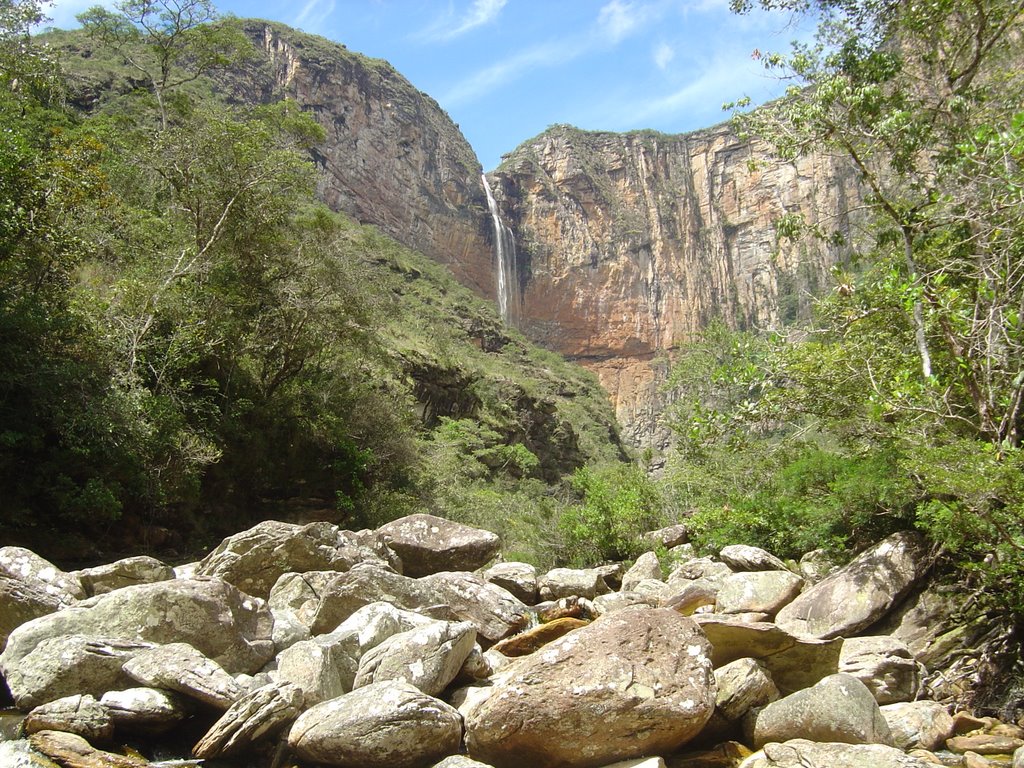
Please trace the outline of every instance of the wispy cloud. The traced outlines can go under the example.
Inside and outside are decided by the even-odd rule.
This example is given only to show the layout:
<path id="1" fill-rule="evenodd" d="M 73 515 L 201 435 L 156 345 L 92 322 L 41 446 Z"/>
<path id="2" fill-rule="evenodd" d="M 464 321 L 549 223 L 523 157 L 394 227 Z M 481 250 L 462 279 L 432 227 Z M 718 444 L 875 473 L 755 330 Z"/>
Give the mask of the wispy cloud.
<path id="1" fill-rule="evenodd" d="M 654 61 L 659 70 L 665 71 L 675 56 L 675 49 L 667 43 L 663 42 L 654 48 L 653 57 Z"/>
<path id="2" fill-rule="evenodd" d="M 450 13 L 436 22 L 417 36 L 426 40 L 443 42 L 456 38 L 476 28 L 494 21 L 507 3 L 507 0 L 473 0 L 471 6 L 460 16 Z"/>
<path id="3" fill-rule="evenodd" d="M 657 16 L 659 4 L 611 0 L 599 9 L 597 18 L 592 27 L 577 35 L 541 43 L 496 63 L 459 82 L 441 97 L 440 101 L 448 107 L 467 103 L 502 85 L 520 78 L 529 72 L 566 63 L 594 51 L 614 47 Z"/>
<path id="4" fill-rule="evenodd" d="M 335 10 L 335 0 L 308 0 L 291 23 L 292 26 L 303 29 L 308 32 L 317 32 Z"/>

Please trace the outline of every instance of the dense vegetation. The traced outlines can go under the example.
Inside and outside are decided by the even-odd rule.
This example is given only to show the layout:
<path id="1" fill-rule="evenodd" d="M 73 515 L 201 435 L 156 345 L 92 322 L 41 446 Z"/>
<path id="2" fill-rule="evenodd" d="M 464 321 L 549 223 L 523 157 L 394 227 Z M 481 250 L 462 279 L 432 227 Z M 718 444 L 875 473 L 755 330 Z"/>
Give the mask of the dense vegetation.
<path id="1" fill-rule="evenodd" d="M 584 463 L 623 460 L 609 405 L 592 377 L 503 328 L 493 309 L 453 281 L 446 271 L 368 227 L 359 226 L 314 202 L 315 171 L 304 150 L 323 138 L 321 127 L 285 99 L 260 106 L 231 103 L 219 94 L 217 76 L 260 64 L 236 22 L 219 19 L 205 0 L 164 5 L 131 0 L 114 12 L 96 8 L 82 15 L 85 32 L 30 35 L 41 16 L 37 2 L 0 4 L 0 228 L 0 491 L 3 537 L 55 556 L 88 556 L 89 547 L 161 546 L 185 553 L 262 516 L 316 514 L 358 528 L 414 511 L 432 511 L 498 528 L 524 557 L 554 558 L 562 511 L 575 497 L 568 479 Z"/>
<path id="2" fill-rule="evenodd" d="M 837 154 L 855 165 L 865 185 L 872 228 L 861 233 L 810 231 L 792 215 L 780 222 L 780 236 L 819 239 L 849 238 L 859 257 L 849 271 L 836 271 L 834 289 L 818 301 L 813 324 L 768 338 L 714 328 L 685 352 L 673 383 L 683 395 L 675 415 L 681 443 L 670 476 L 681 504 L 698 510 L 693 523 L 706 546 L 738 539 L 762 544 L 790 557 L 811 546 L 854 548 L 890 530 L 915 526 L 927 532 L 941 557 L 971 574 L 1004 607 L 1024 609 L 1024 451 L 1024 196 L 1024 74 L 1020 66 L 1023 3 L 1007 0 L 896 2 L 889 0 L 761 0 L 760 5 L 820 15 L 817 41 L 763 57 L 767 68 L 794 82 L 784 99 L 736 118 L 741 130 L 766 138 L 783 160 L 814 151 Z M 740 13 L 756 3 L 735 0 Z"/>

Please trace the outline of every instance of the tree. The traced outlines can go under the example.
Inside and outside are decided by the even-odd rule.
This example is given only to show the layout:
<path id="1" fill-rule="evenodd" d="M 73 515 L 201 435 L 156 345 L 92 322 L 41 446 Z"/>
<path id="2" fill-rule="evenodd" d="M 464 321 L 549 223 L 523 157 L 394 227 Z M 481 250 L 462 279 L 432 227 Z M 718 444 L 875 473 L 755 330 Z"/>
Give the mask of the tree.
<path id="1" fill-rule="evenodd" d="M 1019 482 L 1024 432 L 1024 199 L 1024 75 L 1021 65 L 1022 0 L 930 0 L 908 3 L 891 0 L 761 0 L 760 6 L 820 14 L 817 42 L 763 57 L 768 68 L 794 80 L 784 99 L 737 118 L 742 129 L 767 139 L 782 159 L 813 151 L 840 154 L 859 171 L 873 217 L 870 241 L 853 272 L 837 273 L 836 290 L 821 300 L 806 342 L 778 348 L 765 377 L 765 395 L 757 406 L 775 418 L 814 424 L 865 455 L 886 451 L 894 478 L 912 481 L 917 523 L 966 564 L 984 562 L 991 594 L 1020 612 L 1024 601 L 1014 577 L 1024 565 L 1024 491 Z M 734 0 L 735 10 L 748 10 L 754 2 Z"/>
<path id="2" fill-rule="evenodd" d="M 234 24 L 219 18 L 210 0 L 124 0 L 115 4 L 116 14 L 100 6 L 94 6 L 77 17 L 90 36 L 121 54 L 127 64 L 144 76 L 150 85 L 157 103 L 162 128 L 166 129 L 168 121 L 167 97 L 175 89 L 204 75 L 216 68 L 221 68 L 240 60 L 249 47 L 248 41 Z"/>

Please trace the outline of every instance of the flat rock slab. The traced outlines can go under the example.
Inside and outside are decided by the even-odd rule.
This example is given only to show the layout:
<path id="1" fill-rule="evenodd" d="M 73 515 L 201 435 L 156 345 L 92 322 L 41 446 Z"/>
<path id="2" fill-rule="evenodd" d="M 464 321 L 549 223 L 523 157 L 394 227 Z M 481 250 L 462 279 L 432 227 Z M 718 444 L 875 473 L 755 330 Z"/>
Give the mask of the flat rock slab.
<path id="1" fill-rule="evenodd" d="M 90 597 L 134 585 L 163 581 L 175 578 L 173 568 L 154 558 L 146 556 L 137 556 L 119 560 L 112 563 L 82 570 L 75 572 L 85 590 Z"/>
<path id="2" fill-rule="evenodd" d="M 230 707 L 193 748 L 193 754 L 198 758 L 205 759 L 236 754 L 243 751 L 257 741 L 275 734 L 299 715 L 303 707 L 303 693 L 296 685 L 275 683 L 260 688 L 242 697 Z"/>
<path id="3" fill-rule="evenodd" d="M 73 734 L 56 731 L 42 731 L 31 735 L 29 742 L 32 749 L 52 759 L 65 768 L 147 768 L 150 764 L 142 759 L 120 755 L 94 748 L 86 739 Z"/>
<path id="4" fill-rule="evenodd" d="M 414 514 L 390 522 L 378 528 L 377 532 L 401 558 L 405 576 L 418 577 L 444 571 L 472 571 L 482 567 L 495 557 L 500 548 L 500 538 L 492 532 L 468 526 L 429 514 Z"/>
<path id="5" fill-rule="evenodd" d="M 289 731 L 288 743 L 299 759 L 348 768 L 419 768 L 458 752 L 462 737 L 462 719 L 458 712 L 447 704 L 424 694 L 406 683 L 387 681 L 366 686 L 343 696 L 317 705 L 300 715 Z"/>
<path id="6" fill-rule="evenodd" d="M 934 764 L 909 755 L 893 747 L 879 744 L 869 744 L 817 743 L 802 739 L 796 739 L 785 742 L 769 744 L 743 761 L 738 768 L 934 768 Z"/>
<path id="7" fill-rule="evenodd" d="M 671 752 L 698 734 L 714 710 L 715 686 L 707 642 L 696 623 L 668 609 L 632 607 L 610 614 L 547 645 L 538 652 L 515 661 L 502 671 L 490 697 L 471 710 L 466 721 L 466 743 L 471 757 L 498 768 L 573 766 L 603 766 L 620 760 Z"/>
<path id="8" fill-rule="evenodd" d="M 881 619 L 892 606 L 906 594 L 923 573 L 924 561 L 924 538 L 916 532 L 900 532 L 889 537 L 864 552 L 847 565 L 805 591 L 779 611 L 775 621 L 780 627 L 793 634 L 820 639 L 854 635 Z"/>
<path id="9" fill-rule="evenodd" d="M 892 745 L 892 734 L 871 693 L 861 681 L 849 675 L 837 674 L 825 678 L 813 686 L 772 702 L 750 716 L 747 726 L 751 734 L 750 742 L 758 749 L 771 742 L 781 742 L 804 737 L 819 742 L 839 742 L 851 744 L 881 744 Z"/>
<path id="10" fill-rule="evenodd" d="M 763 663 L 781 693 L 787 694 L 809 687 L 825 677 L 837 672 L 843 640 L 816 640 L 797 637 L 771 623 L 763 622 L 744 622 L 707 614 L 696 619 L 711 643 L 713 664 L 717 668 L 737 659 L 748 657 L 757 659 Z"/>
<path id="11" fill-rule="evenodd" d="M 243 695 L 244 691 L 239 683 L 219 665 L 186 643 L 169 643 L 137 654 L 124 665 L 124 671 L 135 680 L 147 686 L 175 691 L 218 709 L 226 710 Z"/>
<path id="12" fill-rule="evenodd" d="M 745 545 L 730 545 L 723 548 L 718 557 L 732 569 L 739 572 L 746 571 L 769 571 L 773 570 L 788 571 L 787 566 L 782 560 L 763 549 L 757 547 Z"/>
<path id="13" fill-rule="evenodd" d="M 543 624 L 507 638 L 494 645 L 493 650 L 508 657 L 521 657 L 533 653 L 549 643 L 577 629 L 587 626 L 590 622 L 580 619 L 565 617 Z"/>

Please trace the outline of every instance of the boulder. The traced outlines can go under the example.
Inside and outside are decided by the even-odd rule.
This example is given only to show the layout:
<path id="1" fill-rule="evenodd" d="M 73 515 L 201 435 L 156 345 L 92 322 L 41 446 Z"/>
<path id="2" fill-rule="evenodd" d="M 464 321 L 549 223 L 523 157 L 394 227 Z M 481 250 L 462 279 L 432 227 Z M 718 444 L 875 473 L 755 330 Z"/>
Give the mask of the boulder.
<path id="1" fill-rule="evenodd" d="M 100 702 L 107 710 L 117 729 L 142 734 L 159 734 L 171 729 L 191 715 L 191 711 L 184 697 L 174 692 L 149 688 L 131 688 L 125 690 L 109 691 L 101 697 Z"/>
<path id="2" fill-rule="evenodd" d="M 228 708 L 243 695 L 244 691 L 238 682 L 219 665 L 186 643 L 171 643 L 138 653 L 124 664 L 124 671 L 133 679 L 144 685 L 178 692 L 215 708 L 223 710 Z"/>
<path id="3" fill-rule="evenodd" d="M 461 716 L 454 708 L 419 691 L 406 683 L 387 681 L 372 684 L 313 707 L 299 716 L 288 733 L 288 744 L 300 759 L 323 764 L 356 768 L 419 768 L 458 752 L 462 736 Z"/>
<path id="4" fill-rule="evenodd" d="M 663 578 L 660 562 L 655 552 L 647 552 L 640 555 L 634 563 L 623 576 L 621 582 L 621 590 L 628 591 L 633 591 L 637 584 L 645 580 L 653 580 L 661 582 Z"/>
<path id="5" fill-rule="evenodd" d="M 716 703 L 716 712 L 729 721 L 738 720 L 754 707 L 761 707 L 779 699 L 780 694 L 764 665 L 751 657 L 736 660 L 716 669 L 714 673 L 717 688 Z"/>
<path id="6" fill-rule="evenodd" d="M 360 608 L 375 602 L 388 602 L 398 608 L 416 611 L 435 618 L 448 620 L 456 618 L 454 614 L 424 580 L 403 576 L 380 564 L 367 562 L 358 564 L 346 572 L 334 574 L 321 589 L 312 612 L 311 632 L 315 635 L 331 632 Z"/>
<path id="7" fill-rule="evenodd" d="M 402 559 L 403 573 L 413 578 L 444 571 L 472 571 L 482 567 L 497 555 L 500 548 L 500 538 L 494 533 L 427 514 L 413 514 L 388 523 L 378 528 L 377 532 Z"/>
<path id="8" fill-rule="evenodd" d="M 674 524 L 655 530 L 644 533 L 641 538 L 653 547 L 662 547 L 666 549 L 672 549 L 688 543 L 688 532 L 687 527 L 683 524 Z"/>
<path id="9" fill-rule="evenodd" d="M 25 548 L 14 546 L 0 547 L 0 575 L 35 586 L 52 595 L 65 605 L 74 604 L 76 600 L 85 598 L 86 594 L 79 579 L 73 574 L 64 572 L 45 559 Z"/>
<path id="10" fill-rule="evenodd" d="M 880 705 L 915 700 L 922 686 L 923 668 L 914 658 L 905 644 L 890 636 L 851 637 L 844 640 L 840 655 L 839 671 L 852 675 L 864 682 Z"/>
<path id="11" fill-rule="evenodd" d="M 485 580 L 506 590 L 527 605 L 532 605 L 536 603 L 538 598 L 537 573 L 535 566 L 526 563 L 512 562 L 501 562 L 490 567 L 482 574 Z"/>
<path id="12" fill-rule="evenodd" d="M 673 751 L 699 733 L 713 711 L 715 689 L 707 642 L 696 623 L 670 610 L 640 607 L 619 610 L 546 646 L 542 651 L 517 660 L 501 671 L 489 698 L 473 707 L 466 720 L 466 743 L 471 757 L 499 768 L 528 765 L 538 768 L 561 766 L 603 766 L 614 761 Z"/>
<path id="13" fill-rule="evenodd" d="M 781 743 L 772 743 L 747 758 L 740 764 L 739 768 L 933 768 L 933 764 L 908 755 L 894 747 L 877 744 L 817 743 L 803 739 L 795 739 Z"/>
<path id="14" fill-rule="evenodd" d="M 676 579 L 669 582 L 667 594 L 660 599 L 660 606 L 674 610 L 684 616 L 693 615 L 697 610 L 706 606 L 716 606 L 721 580 L 715 581 L 704 578 L 691 580 Z"/>
<path id="15" fill-rule="evenodd" d="M 55 612 L 66 604 L 56 595 L 50 592 L 41 584 L 16 579 L 0 574 L 0 652 L 4 648 L 9 634 L 19 626 L 33 619 Z"/>
<path id="16" fill-rule="evenodd" d="M 934 751 L 941 748 L 953 733 L 953 719 L 943 705 L 933 701 L 923 700 L 890 704 L 879 707 L 892 733 L 894 746 L 904 750 L 919 749 Z"/>
<path id="17" fill-rule="evenodd" d="M 455 755 L 448 757 L 431 767 L 432 768 L 489 768 L 491 767 L 462 755 Z"/>
<path id="18" fill-rule="evenodd" d="M 582 569 L 556 568 L 549 571 L 540 578 L 538 584 L 540 599 L 547 601 L 576 596 L 592 600 L 598 595 L 610 591 L 603 576 L 597 569 Z"/>
<path id="19" fill-rule="evenodd" d="M 88 694 L 98 698 L 107 691 L 129 687 L 133 684 L 131 678 L 123 672 L 122 665 L 138 653 L 152 648 L 153 644 L 78 635 L 62 635 L 43 639 L 23 657 L 5 667 L 6 681 L 15 703 L 20 709 L 27 710 L 53 700 L 77 694 Z"/>
<path id="20" fill-rule="evenodd" d="M 771 703 L 748 717 L 747 726 L 751 735 L 750 742 L 758 749 L 771 742 L 781 742 L 804 737 L 817 742 L 840 742 L 852 744 L 892 744 L 892 736 L 887 724 L 870 692 L 860 680 L 849 675 L 837 674 L 825 678 L 813 686 L 797 692 Z"/>
<path id="21" fill-rule="evenodd" d="M 272 635 L 275 651 L 279 652 L 299 642 L 311 639 L 308 625 L 300 619 L 295 612 L 287 609 L 280 610 L 271 608 L 273 624 Z"/>
<path id="22" fill-rule="evenodd" d="M 232 755 L 243 751 L 258 740 L 275 734 L 299 715 L 303 706 L 303 693 L 297 686 L 285 683 L 267 685 L 245 695 L 229 707 L 193 748 L 194 757 L 204 759 Z"/>
<path id="23" fill-rule="evenodd" d="M 175 578 L 174 568 L 154 558 L 146 556 L 137 556 L 118 560 L 113 563 L 85 569 L 74 572 L 88 596 L 103 594 L 132 585 L 158 582 Z"/>
<path id="24" fill-rule="evenodd" d="M 312 625 L 322 597 L 328 585 L 340 574 L 336 571 L 310 571 L 302 573 L 290 572 L 281 575 L 272 588 L 267 603 L 273 612 L 286 611 L 291 613 L 308 628 Z"/>
<path id="25" fill-rule="evenodd" d="M 600 595 L 593 600 L 593 604 L 596 615 L 601 616 L 627 607 L 639 605 L 651 607 L 659 607 L 659 600 L 652 595 L 629 591 L 621 591 Z"/>
<path id="26" fill-rule="evenodd" d="M 762 662 L 781 693 L 788 694 L 813 685 L 822 679 L 837 672 L 842 640 L 807 640 L 792 635 L 773 624 L 764 622 L 745 622 L 729 617 L 710 615 L 696 618 L 712 645 L 712 659 L 716 668 L 740 658 L 751 657 Z"/>
<path id="27" fill-rule="evenodd" d="M 716 598 L 717 610 L 722 613 L 760 612 L 773 615 L 798 596 L 804 585 L 804 580 L 786 570 L 763 570 L 759 571 L 737 572 L 722 581 Z"/>
<path id="28" fill-rule="evenodd" d="M 474 625 L 479 635 L 487 641 L 493 643 L 519 631 L 529 624 L 531 615 L 528 607 L 501 587 L 487 582 L 475 574 L 466 572 L 441 572 L 419 579 L 443 606 L 447 606 L 457 619 L 469 622 Z"/>
<path id="29" fill-rule="evenodd" d="M 360 660 L 364 653 L 396 634 L 430 625 L 433 620 L 409 611 L 404 611 L 384 602 L 376 602 L 360 608 L 332 632 L 293 645 L 277 656 L 277 677 L 279 681 L 295 683 L 303 692 L 307 706 L 337 697 L 352 690 Z"/>
<path id="30" fill-rule="evenodd" d="M 270 520 L 262 522 L 251 528 L 226 538 L 220 545 L 201 560 L 195 575 L 221 578 L 249 594 L 266 599 L 279 577 L 288 572 L 327 571 L 346 571 L 359 562 L 370 561 L 393 567 L 398 565 L 379 537 L 369 532 L 352 533 L 326 522 L 316 522 L 305 525 L 299 525 Z"/>
<path id="31" fill-rule="evenodd" d="M 439 695 L 455 678 L 475 646 L 476 631 L 470 622 L 453 622 L 435 621 L 426 626 L 394 634 L 362 655 L 353 688 L 358 688 L 377 682 L 393 680 L 409 683 L 429 696 Z"/>
<path id="32" fill-rule="evenodd" d="M 643 579 L 632 585 L 632 591 L 648 597 L 660 606 L 675 594 L 676 590 L 663 581 L 652 579 Z"/>
<path id="33" fill-rule="evenodd" d="M 947 739 L 946 744 L 947 749 L 958 754 L 964 754 L 968 752 L 973 752 L 980 755 L 1011 755 L 1018 749 L 1024 746 L 1024 740 L 1009 736 L 986 733 L 957 736 Z"/>
<path id="34" fill-rule="evenodd" d="M 36 752 L 52 759 L 65 768 L 148 768 L 149 763 L 141 758 L 131 757 L 96 749 L 85 739 L 75 734 L 58 731 L 41 731 L 31 735 L 29 742 L 32 749 Z M 47 768 L 54 763 L 39 763 L 40 768 Z M 34 767 L 38 764 L 30 761 L 29 765 Z"/>
<path id="35" fill-rule="evenodd" d="M 757 547 L 745 545 L 730 545 L 723 548 L 719 554 L 719 559 L 736 572 L 788 570 L 786 565 L 782 560 L 763 549 Z"/>
<path id="36" fill-rule="evenodd" d="M 113 737 L 114 723 L 107 709 L 92 696 L 79 694 L 54 700 L 33 709 L 26 717 L 23 725 L 26 735 L 48 730 L 61 731 L 78 735 L 90 741 L 107 742 Z"/>
<path id="37" fill-rule="evenodd" d="M 803 555 L 798 564 L 799 573 L 809 584 L 816 584 L 832 573 L 837 567 L 830 555 L 824 549 L 815 549 Z"/>
<path id="38" fill-rule="evenodd" d="M 577 629 L 587 626 L 590 622 L 570 617 L 566 617 L 536 626 L 521 633 L 507 638 L 496 644 L 492 649 L 508 657 L 521 657 L 533 653 L 549 643 Z"/>
<path id="39" fill-rule="evenodd" d="M 924 538 L 916 532 L 902 532 L 890 536 L 861 554 L 846 566 L 805 591 L 777 614 L 776 623 L 782 628 L 794 634 L 821 639 L 853 635 L 875 623 L 910 589 L 923 572 Z"/>
<path id="40" fill-rule="evenodd" d="M 686 585 L 690 582 L 702 579 L 717 585 L 733 573 L 732 569 L 726 564 L 707 557 L 688 559 L 676 566 L 669 575 L 667 582 L 674 586 L 678 584 Z"/>
<path id="41" fill-rule="evenodd" d="M 152 643 L 186 642 L 221 665 L 230 673 L 250 673 L 259 669 L 273 656 L 272 617 L 264 602 L 248 596 L 221 580 L 176 580 L 126 587 L 30 621 L 13 632 L 0 659 L 0 670 L 8 677 L 32 650 L 47 639 L 67 635 L 80 635 Z"/>

